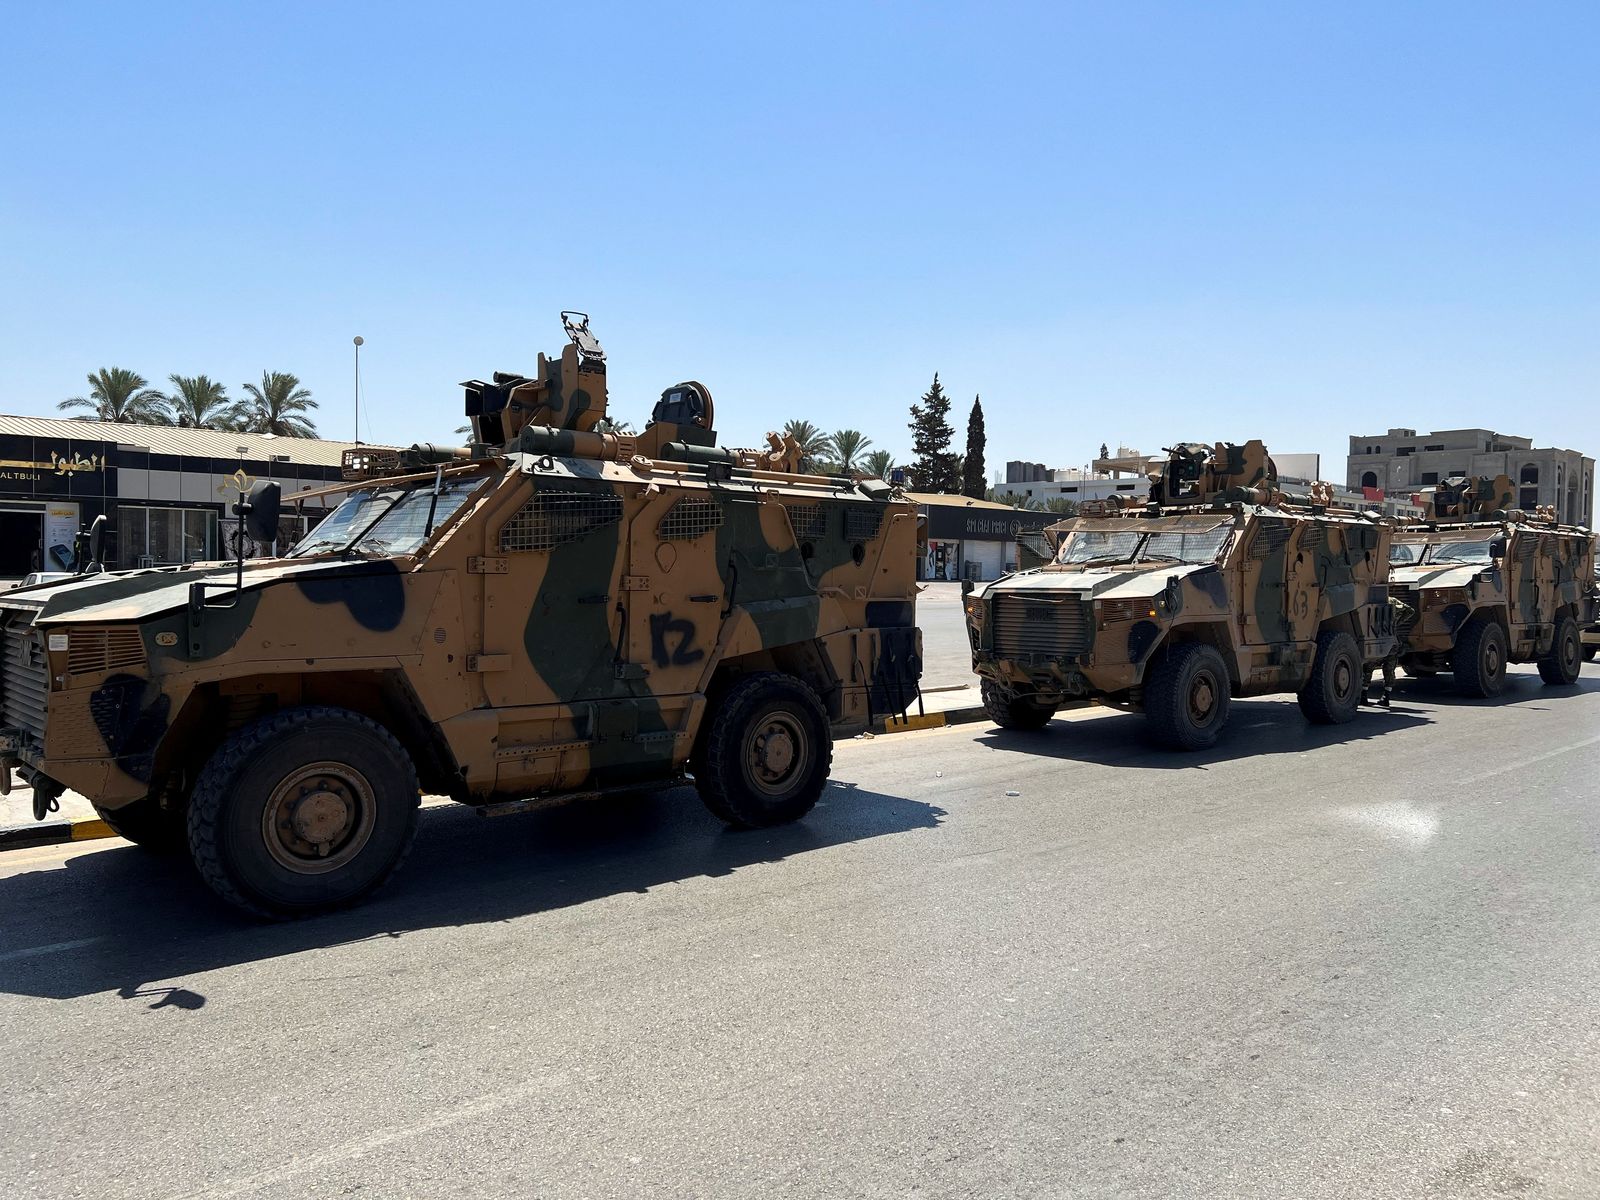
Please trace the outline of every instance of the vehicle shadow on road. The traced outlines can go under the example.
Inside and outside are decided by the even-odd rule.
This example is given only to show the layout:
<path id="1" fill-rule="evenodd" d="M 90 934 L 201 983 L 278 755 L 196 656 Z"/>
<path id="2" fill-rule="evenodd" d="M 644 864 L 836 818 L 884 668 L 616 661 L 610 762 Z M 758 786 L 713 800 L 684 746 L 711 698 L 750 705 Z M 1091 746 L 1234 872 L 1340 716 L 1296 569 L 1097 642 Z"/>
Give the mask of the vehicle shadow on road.
<path id="1" fill-rule="evenodd" d="M 159 858 L 128 844 L 78 856 L 60 867 L 17 875 L 4 883 L 5 935 L 0 950 L 0 992 L 60 999 L 113 991 L 128 1000 L 172 991 L 148 986 L 231 965 L 425 929 L 498 922 L 699 877 L 712 879 L 829 847 L 940 825 L 945 811 L 932 805 L 832 781 L 814 812 L 798 823 L 763 830 L 731 831 L 706 812 L 687 787 L 488 820 L 457 804 L 422 809 L 415 849 L 395 879 L 371 901 L 347 911 L 276 925 L 253 922 L 227 907 L 205 887 L 185 858 Z M 170 1006 L 193 1010 L 205 1005 L 205 996 L 188 988 Z"/>
<path id="2" fill-rule="evenodd" d="M 1426 710 L 1407 704 L 1397 692 L 1389 709 L 1363 706 L 1354 721 L 1338 726 L 1313 725 L 1306 721 L 1294 701 L 1258 699 L 1236 701 L 1218 742 L 1208 749 L 1190 752 L 1169 750 L 1152 739 L 1145 716 L 1135 713 L 1111 712 L 1083 721 L 1054 721 L 1038 732 L 1010 731 L 995 728 L 977 738 L 980 743 L 997 750 L 1038 755 L 1108 766 L 1131 766 L 1175 770 L 1202 769 L 1216 763 L 1269 754 L 1301 754 L 1326 746 L 1370 741 L 1398 731 L 1427 725 L 1433 720 Z"/>
<path id="3" fill-rule="evenodd" d="M 1535 672 L 1528 670 L 1508 675 L 1504 689 L 1498 696 L 1487 698 L 1467 696 L 1458 691 L 1452 674 L 1446 673 L 1431 676 L 1402 678 L 1397 684 L 1395 698 L 1410 698 L 1428 703 L 1452 706 L 1491 707 L 1527 704 L 1545 699 L 1554 699 L 1600 691 L 1600 675 L 1586 674 L 1570 685 L 1545 684 Z"/>

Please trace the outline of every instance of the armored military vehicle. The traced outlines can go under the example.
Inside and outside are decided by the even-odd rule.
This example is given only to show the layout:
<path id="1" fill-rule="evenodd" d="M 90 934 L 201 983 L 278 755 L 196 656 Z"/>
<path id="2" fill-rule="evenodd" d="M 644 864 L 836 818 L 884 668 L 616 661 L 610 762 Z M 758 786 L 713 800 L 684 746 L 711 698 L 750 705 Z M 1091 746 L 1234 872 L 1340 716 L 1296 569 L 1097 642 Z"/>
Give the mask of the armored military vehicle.
<path id="1" fill-rule="evenodd" d="M 1333 511 L 1324 492 L 1313 503 L 1289 504 L 1278 487 L 1276 470 L 1259 440 L 1239 445 L 1179 444 L 1153 479 L 1148 504 L 1070 520 L 1054 528 L 1060 541 L 1053 562 L 973 589 L 964 599 L 973 658 L 988 713 L 1001 727 L 1041 729 L 1064 701 L 1086 698 L 1144 712 L 1157 739 L 1176 749 L 1211 746 L 1226 723 L 1231 698 L 1297 691 L 1304 715 L 1317 724 L 1347 722 L 1355 716 L 1368 674 L 1396 645 L 1387 593 L 1388 525 L 1358 513 Z"/>
<path id="2" fill-rule="evenodd" d="M 1397 530 L 1392 543 L 1390 582 L 1394 597 L 1404 605 L 1399 623 L 1402 668 L 1415 677 L 1450 671 L 1458 691 L 1473 697 L 1492 697 L 1503 690 L 1508 662 L 1536 662 L 1542 679 L 1549 684 L 1569 684 L 1577 680 L 1583 658 L 1582 629 L 1594 622 L 1594 535 L 1586 529 L 1556 523 L 1552 510 L 1525 512 L 1514 508 L 1512 481 L 1504 474 L 1497 477 L 1455 477 L 1422 494 L 1427 516 L 1421 523 Z"/>
<path id="3" fill-rule="evenodd" d="M 914 624 L 916 508 L 885 482 L 796 473 L 798 447 L 776 436 L 762 452 L 717 447 L 711 393 L 694 381 L 667 388 L 639 436 L 609 432 L 605 355 L 582 314 L 562 314 L 570 344 L 531 373 L 465 383 L 472 448 L 347 452 L 345 500 L 283 558 L 103 575 L 5 594 L 1 607 L 0 782 L 16 772 L 34 788 L 37 810 L 68 788 L 86 795 L 112 828 L 140 844 L 185 844 L 206 881 L 224 898 L 259 916 L 295 915 L 350 901 L 374 889 L 398 866 L 414 834 L 419 793 L 440 794 L 495 813 L 678 779 L 689 773 L 710 810 L 734 826 L 793 821 L 814 806 L 829 774 L 833 739 L 905 710 L 919 683 L 921 638 Z M 279 499 L 272 484 L 256 484 L 237 507 L 251 540 L 270 543 Z"/>

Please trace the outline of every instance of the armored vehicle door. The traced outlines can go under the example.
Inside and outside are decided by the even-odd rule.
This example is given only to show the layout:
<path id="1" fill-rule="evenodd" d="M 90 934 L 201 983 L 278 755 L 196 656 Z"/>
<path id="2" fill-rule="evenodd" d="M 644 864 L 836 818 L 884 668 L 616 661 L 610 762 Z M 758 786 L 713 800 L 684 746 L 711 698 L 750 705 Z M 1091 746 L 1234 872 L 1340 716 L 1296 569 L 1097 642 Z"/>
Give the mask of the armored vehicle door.
<path id="1" fill-rule="evenodd" d="M 698 691 L 718 641 L 727 599 L 720 575 L 717 548 L 729 505 L 754 501 L 724 498 L 714 491 L 677 488 L 646 496 L 630 527 L 627 575 L 623 583 L 630 599 L 626 657 L 642 674 L 649 692 L 659 700 L 672 696 L 686 697 Z M 681 713 L 683 705 L 663 704 L 663 709 Z"/>
<path id="2" fill-rule="evenodd" d="M 534 474 L 522 488 L 514 489 L 487 528 L 485 554 L 468 565 L 471 572 L 482 576 L 483 643 L 470 667 L 482 676 L 487 700 L 497 708 L 574 702 L 607 698 L 617 693 L 618 640 L 624 623 L 621 602 L 626 529 L 624 500 L 615 488 L 600 481 L 555 474 Z"/>
<path id="3" fill-rule="evenodd" d="M 1508 540 L 1507 552 L 1508 560 L 1501 565 L 1509 586 L 1508 618 L 1512 625 L 1512 639 L 1516 643 L 1519 634 L 1534 634 L 1537 624 L 1551 619 L 1550 593 L 1553 589 L 1553 539 L 1550 535 L 1531 531 L 1515 531 Z"/>
<path id="4" fill-rule="evenodd" d="M 1343 571 L 1344 578 L 1336 579 L 1332 577 L 1336 570 L 1333 550 L 1343 548 L 1330 544 L 1330 535 L 1338 537 L 1326 523 L 1308 520 L 1298 523 L 1292 548 L 1286 563 L 1285 609 L 1289 640 L 1300 642 L 1314 641 L 1325 609 L 1325 590 L 1348 582 L 1348 570 Z M 1341 558 L 1336 565 L 1343 566 Z"/>
<path id="5" fill-rule="evenodd" d="M 1240 626 L 1244 642 L 1255 645 L 1269 645 L 1291 640 L 1290 597 L 1292 578 L 1289 566 L 1294 554 L 1294 525 L 1289 519 L 1278 517 L 1258 517 L 1250 522 L 1249 540 L 1242 563 Z"/>

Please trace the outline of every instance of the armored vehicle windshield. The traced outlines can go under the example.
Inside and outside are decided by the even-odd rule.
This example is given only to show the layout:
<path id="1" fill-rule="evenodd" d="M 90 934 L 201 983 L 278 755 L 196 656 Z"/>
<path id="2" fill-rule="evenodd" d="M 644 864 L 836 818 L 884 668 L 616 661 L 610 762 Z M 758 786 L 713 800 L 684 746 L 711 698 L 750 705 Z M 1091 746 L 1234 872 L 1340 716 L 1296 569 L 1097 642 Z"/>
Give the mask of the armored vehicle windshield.
<path id="1" fill-rule="evenodd" d="M 353 493 L 286 555 L 292 558 L 334 553 L 356 552 L 398 556 L 416 553 L 433 533 L 445 525 L 484 482 L 478 478 L 444 480 L 438 487 L 431 481 L 408 486 L 369 487 Z"/>
<path id="2" fill-rule="evenodd" d="M 1232 522 L 1206 518 L 1178 518 L 1157 528 L 1125 519 L 1109 524 L 1086 525 L 1069 532 L 1057 556 L 1058 565 L 1081 566 L 1116 564 L 1175 563 L 1196 565 L 1216 562 L 1227 543 L 1232 530 Z"/>

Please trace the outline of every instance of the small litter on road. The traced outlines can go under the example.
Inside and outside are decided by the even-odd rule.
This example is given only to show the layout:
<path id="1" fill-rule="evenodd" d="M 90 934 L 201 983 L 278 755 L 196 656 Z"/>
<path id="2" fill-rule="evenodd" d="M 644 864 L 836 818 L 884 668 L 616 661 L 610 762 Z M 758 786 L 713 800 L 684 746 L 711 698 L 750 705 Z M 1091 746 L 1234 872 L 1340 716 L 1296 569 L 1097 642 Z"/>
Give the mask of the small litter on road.
<path id="1" fill-rule="evenodd" d="M 1008 797 L 1016 797 L 1020 796 L 1020 791 L 1016 790 L 1007 790 L 1004 794 Z"/>

